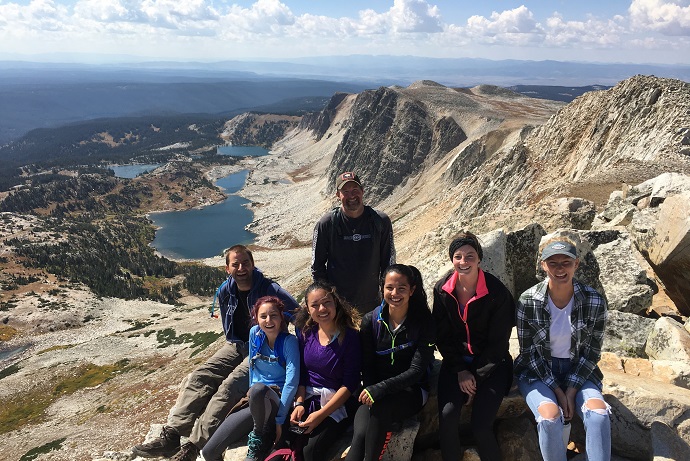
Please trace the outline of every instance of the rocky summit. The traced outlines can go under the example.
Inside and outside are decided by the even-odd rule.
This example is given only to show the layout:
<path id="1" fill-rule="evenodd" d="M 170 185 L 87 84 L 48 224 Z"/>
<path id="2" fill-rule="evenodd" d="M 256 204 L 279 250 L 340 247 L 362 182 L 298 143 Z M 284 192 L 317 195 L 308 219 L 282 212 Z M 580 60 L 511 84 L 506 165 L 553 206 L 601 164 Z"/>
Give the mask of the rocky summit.
<path id="1" fill-rule="evenodd" d="M 356 170 L 364 183 L 365 201 L 388 213 L 393 220 L 398 262 L 416 265 L 422 271 L 426 290 L 451 267 L 446 246 L 461 228 L 478 232 L 486 252 L 482 267 L 500 277 L 516 296 L 541 278 L 535 257 L 540 241 L 559 232 L 575 239 L 584 262 L 577 276 L 607 296 L 610 312 L 601 366 L 605 375 L 604 395 L 612 410 L 614 460 L 690 459 L 690 287 L 690 83 L 637 75 L 607 90 L 586 93 L 568 104 L 526 97 L 499 87 L 449 88 L 427 80 L 405 87 L 384 87 L 355 94 L 336 93 L 322 112 L 306 116 L 273 145 L 271 155 L 251 161 L 251 172 L 241 194 L 252 202 L 256 265 L 298 296 L 308 282 L 312 228 L 317 219 L 335 204 L 334 177 L 343 170 Z M 151 301 L 128 301 L 95 296 L 80 284 L 65 295 L 61 318 L 78 318 L 72 328 L 35 329 L 5 341 L 0 384 L 3 421 L 16 417 L 1 433 L 4 456 L 15 460 L 35 449 L 36 459 L 134 459 L 129 448 L 164 421 L 185 375 L 220 346 L 220 324 L 206 313 L 207 298 L 189 295 L 174 307 Z M 506 461 L 539 460 L 535 422 L 515 388 L 505 401 L 496 428 Z M 391 444 L 390 459 L 441 459 L 434 435 L 437 425 L 434 395 L 417 421 L 407 422 Z M 35 315 L 49 318 L 39 299 L 27 292 L 2 314 L 6 328 Z M 583 426 L 574 424 L 569 447 L 574 459 L 585 459 Z M 20 232 L 31 233 L 32 219 L 9 213 L 4 217 Z M 465 461 L 479 459 L 464 431 Z M 227 452 L 226 459 L 243 459 L 247 449 L 241 445 Z M 225 125 L 224 138 L 232 139 L 234 127 L 243 127 L 241 120 Z M 6 229 L 3 256 L 14 252 Z M 220 258 L 206 260 L 207 265 L 222 266 Z"/>

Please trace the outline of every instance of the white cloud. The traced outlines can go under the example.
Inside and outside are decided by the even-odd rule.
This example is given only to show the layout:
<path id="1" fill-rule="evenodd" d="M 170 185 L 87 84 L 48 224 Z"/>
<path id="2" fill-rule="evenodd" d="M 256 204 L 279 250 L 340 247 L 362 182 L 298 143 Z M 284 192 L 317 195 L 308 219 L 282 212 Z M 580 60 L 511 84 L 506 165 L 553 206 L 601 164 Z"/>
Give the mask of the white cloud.
<path id="1" fill-rule="evenodd" d="M 437 6 L 430 6 L 425 0 L 395 0 L 393 6 L 388 13 L 392 30 L 403 33 L 429 33 L 440 32 L 442 29 L 440 22 L 441 21 Z"/>
<path id="2" fill-rule="evenodd" d="M 566 21 L 560 14 L 555 14 L 547 19 L 545 29 L 547 33 L 545 37 L 545 43 L 552 46 L 575 46 L 579 45 L 607 47 L 620 43 L 621 37 L 626 32 L 624 28 L 620 23 L 624 21 L 622 17 L 618 17 L 608 20 L 601 20 L 594 18 L 590 18 L 585 21 Z"/>
<path id="3" fill-rule="evenodd" d="M 188 31 L 212 26 L 219 16 L 217 12 L 203 0 L 142 0 L 79 0 L 74 7 L 74 21 L 85 21 L 84 26 L 99 27 L 92 23 L 98 23 L 112 31 L 121 31 L 135 32 L 137 27 L 132 28 L 132 24 L 141 24 L 141 31 L 145 32 L 149 27 L 178 30 L 183 34 Z"/>
<path id="4" fill-rule="evenodd" d="M 209 0 L 78 0 L 71 6 L 61 3 L 73 0 L 32 0 L 27 4 L 0 1 L 0 51 L 21 52 L 83 51 L 92 49 L 96 52 L 142 54 L 175 58 L 285 57 L 334 54 L 415 54 L 439 57 L 465 55 L 481 56 L 488 49 L 492 58 L 556 55 L 563 54 L 563 50 L 594 49 L 615 54 L 641 45 L 650 48 L 669 49 L 669 42 L 661 39 L 662 34 L 675 35 L 677 54 L 689 49 L 683 33 L 690 38 L 690 0 L 631 0 L 629 15 L 606 18 L 588 17 L 582 20 L 573 21 L 557 13 L 539 18 L 526 6 L 450 21 L 445 20 L 433 0 L 389 0 L 390 8 L 381 10 L 364 9 L 349 17 L 331 17 L 306 13 L 297 15 L 287 6 L 288 0 L 257 0 L 245 7 L 229 1 Z"/>
<path id="5" fill-rule="evenodd" d="M 633 0 L 629 10 L 631 22 L 632 26 L 640 30 L 650 30 L 667 35 L 678 36 L 690 36 L 690 0 L 678 0 L 674 1 L 654 0 Z"/>
<path id="6" fill-rule="evenodd" d="M 492 12 L 490 19 L 480 16 L 471 16 L 467 21 L 467 25 L 469 32 L 478 35 L 498 35 L 508 33 L 531 33 L 538 32 L 538 25 L 531 11 L 523 5 L 512 10 L 508 10 L 501 12 Z"/>
<path id="7" fill-rule="evenodd" d="M 16 28 L 22 29 L 26 31 L 37 30 L 58 31 L 64 29 L 68 18 L 68 12 L 67 8 L 61 5 L 57 5 L 51 0 L 32 0 L 29 4 L 24 6 L 12 3 L 4 4 L 0 4 L 0 30 L 4 31 Z"/>
<path id="8" fill-rule="evenodd" d="M 370 8 L 359 12 L 359 22 L 355 22 L 345 18 L 342 20 L 347 24 L 347 28 L 359 35 L 394 34 L 437 33 L 442 31 L 441 19 L 437 7 L 431 6 L 425 0 L 395 0 L 393 6 L 387 11 L 378 13 Z"/>
<path id="9" fill-rule="evenodd" d="M 229 13 L 223 16 L 223 23 L 231 27 L 233 22 L 235 22 L 236 27 L 248 32 L 264 33 L 269 32 L 276 32 L 281 28 L 294 24 L 295 18 L 288 6 L 277 0 L 258 0 L 249 8 L 244 8 L 234 5 L 230 8 Z"/>
<path id="10" fill-rule="evenodd" d="M 144 22 L 144 15 L 138 14 L 137 8 L 131 8 L 136 6 L 136 2 L 125 2 L 118 0 L 79 0 L 74 7 L 74 18 L 78 20 L 81 19 L 107 23 L 120 21 L 127 22 Z"/>
<path id="11" fill-rule="evenodd" d="M 626 30 L 624 26 L 625 20 L 622 16 L 615 16 L 610 19 L 601 19 L 590 17 L 583 21 L 567 21 L 560 13 L 555 13 L 541 22 L 537 21 L 531 11 L 523 5 L 517 8 L 500 12 L 493 12 L 489 18 L 482 16 L 473 16 L 468 19 L 466 27 L 452 26 L 448 27 L 448 32 L 456 35 L 469 37 L 473 42 L 514 47 L 566 48 L 587 47 L 611 47 L 620 43 L 622 36 L 626 34 Z"/>
<path id="12" fill-rule="evenodd" d="M 541 41 L 544 34 L 542 27 L 534 18 L 532 12 L 523 5 L 517 8 L 500 12 L 492 12 L 490 18 L 476 15 L 469 18 L 464 32 L 469 36 L 484 43 L 521 45 Z"/>

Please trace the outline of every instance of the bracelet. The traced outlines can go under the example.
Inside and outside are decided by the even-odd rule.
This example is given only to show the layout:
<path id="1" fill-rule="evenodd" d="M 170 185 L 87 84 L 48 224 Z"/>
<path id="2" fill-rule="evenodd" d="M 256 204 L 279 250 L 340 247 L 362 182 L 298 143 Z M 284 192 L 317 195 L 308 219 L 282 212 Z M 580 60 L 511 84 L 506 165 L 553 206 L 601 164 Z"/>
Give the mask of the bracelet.
<path id="1" fill-rule="evenodd" d="M 304 407 L 304 402 L 300 402 L 296 401 L 295 400 L 294 407 L 298 407 L 300 406 Z"/>

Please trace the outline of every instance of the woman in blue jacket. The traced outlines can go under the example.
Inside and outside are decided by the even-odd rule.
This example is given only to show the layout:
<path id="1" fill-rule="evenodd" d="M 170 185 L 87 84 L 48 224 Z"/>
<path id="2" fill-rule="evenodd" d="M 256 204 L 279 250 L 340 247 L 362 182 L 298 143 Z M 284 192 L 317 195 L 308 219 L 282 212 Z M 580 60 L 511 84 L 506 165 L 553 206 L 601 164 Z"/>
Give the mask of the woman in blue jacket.
<path id="1" fill-rule="evenodd" d="M 262 461 L 268 455 L 275 442 L 281 438 L 282 426 L 285 422 L 299 383 L 299 370 L 300 356 L 297 338 L 287 332 L 287 323 L 283 314 L 284 304 L 278 297 L 266 296 L 257 300 L 251 313 L 257 324 L 251 328 L 249 337 L 250 381 L 250 388 L 247 395 L 249 403 L 248 407 L 232 413 L 226 418 L 201 451 L 203 456 L 207 461 L 222 461 L 224 450 L 249 432 L 247 461 Z"/>

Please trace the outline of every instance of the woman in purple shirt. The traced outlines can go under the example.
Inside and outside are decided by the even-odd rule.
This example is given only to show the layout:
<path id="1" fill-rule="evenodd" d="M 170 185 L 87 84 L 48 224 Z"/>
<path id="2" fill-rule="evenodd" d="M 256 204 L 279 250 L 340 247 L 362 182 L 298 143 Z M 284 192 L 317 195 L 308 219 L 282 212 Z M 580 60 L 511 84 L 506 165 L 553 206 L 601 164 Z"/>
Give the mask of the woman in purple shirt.
<path id="1" fill-rule="evenodd" d="M 296 317 L 296 329 L 301 355 L 300 382 L 295 399 L 295 406 L 290 419 L 293 430 L 310 436 L 303 450 L 305 461 L 311 461 L 323 457 L 323 453 L 327 451 L 342 433 L 354 414 L 353 408 L 348 412 L 346 403 L 356 404 L 356 400 L 350 398 L 360 387 L 361 354 L 357 328 L 360 322 L 359 313 L 340 298 L 332 285 L 319 280 L 307 288 L 305 294 L 306 307 L 299 311 Z"/>

